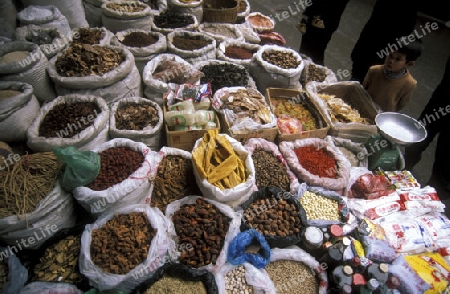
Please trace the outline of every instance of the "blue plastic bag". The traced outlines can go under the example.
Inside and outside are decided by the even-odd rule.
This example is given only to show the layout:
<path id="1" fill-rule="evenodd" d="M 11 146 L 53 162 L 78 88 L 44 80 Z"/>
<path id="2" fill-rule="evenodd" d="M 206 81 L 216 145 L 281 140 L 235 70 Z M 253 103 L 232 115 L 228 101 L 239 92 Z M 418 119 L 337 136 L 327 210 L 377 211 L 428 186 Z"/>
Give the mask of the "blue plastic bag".
<path id="1" fill-rule="evenodd" d="M 227 256 L 228 262 L 236 266 L 247 262 L 259 269 L 266 267 L 270 260 L 270 247 L 263 235 L 254 229 L 250 229 L 239 233 L 231 242 L 229 246 Z M 255 244 L 260 246 L 258 253 L 250 253 L 246 252 L 247 247 L 252 244 Z"/>

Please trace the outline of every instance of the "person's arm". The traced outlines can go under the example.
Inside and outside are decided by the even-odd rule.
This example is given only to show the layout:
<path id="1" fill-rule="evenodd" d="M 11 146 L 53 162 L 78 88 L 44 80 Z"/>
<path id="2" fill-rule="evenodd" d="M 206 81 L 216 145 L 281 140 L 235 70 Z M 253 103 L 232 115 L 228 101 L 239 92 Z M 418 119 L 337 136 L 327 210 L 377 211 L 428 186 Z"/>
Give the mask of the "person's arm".
<path id="1" fill-rule="evenodd" d="M 372 70 L 373 72 L 372 68 L 370 68 L 367 73 L 363 81 L 363 85 L 362 83 L 364 89 L 367 89 L 369 86 L 371 82 L 372 78 L 371 79 L 372 75 Z"/>
<path id="2" fill-rule="evenodd" d="M 400 96 L 396 106 L 396 110 L 397 112 L 401 110 L 405 107 L 412 97 L 415 90 L 417 86 L 417 83 L 413 83 L 415 84 L 410 85 L 407 90 L 401 93 Z"/>

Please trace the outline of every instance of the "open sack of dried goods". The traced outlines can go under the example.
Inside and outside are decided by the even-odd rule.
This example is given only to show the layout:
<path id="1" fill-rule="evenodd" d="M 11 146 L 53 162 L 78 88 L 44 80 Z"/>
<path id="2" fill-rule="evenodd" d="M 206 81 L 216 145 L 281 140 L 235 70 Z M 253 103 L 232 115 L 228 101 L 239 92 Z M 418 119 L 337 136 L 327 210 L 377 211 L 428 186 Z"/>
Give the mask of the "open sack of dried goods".
<path id="1" fill-rule="evenodd" d="M 209 22 L 200 24 L 198 30 L 202 33 L 207 35 L 215 39 L 218 45 L 219 43 L 229 40 L 241 41 L 244 42 L 245 40 L 240 29 L 234 24 L 220 23 Z"/>
<path id="2" fill-rule="evenodd" d="M 64 36 L 59 33 L 56 28 L 42 28 L 39 26 L 31 24 L 32 25 L 23 26 L 16 29 L 15 34 L 15 40 L 31 42 L 37 44 L 48 59 L 52 58 L 55 55 L 66 47 L 72 39 L 72 35 Z"/>
<path id="3" fill-rule="evenodd" d="M 263 293 L 272 294 L 276 293 L 275 288 L 272 282 L 265 271 L 256 267 L 249 263 L 245 263 L 236 266 L 226 262 L 216 274 L 215 277 L 217 284 L 219 294 L 256 293 Z"/>
<path id="4" fill-rule="evenodd" d="M 334 83 L 339 82 L 334 72 L 330 69 L 324 66 L 315 63 L 309 60 L 304 60 L 305 66 L 300 77 L 300 81 L 304 89 L 308 83 L 314 81 L 322 83 Z"/>
<path id="5" fill-rule="evenodd" d="M 150 60 L 145 66 L 143 71 L 144 93 L 147 98 L 157 103 L 161 106 L 164 104 L 163 96 L 171 89 L 169 84 L 178 84 L 178 85 L 186 83 L 191 84 L 199 84 L 202 73 L 192 65 L 180 57 L 174 54 L 163 53 Z"/>
<path id="6" fill-rule="evenodd" d="M 255 60 L 255 55 L 261 45 L 248 43 L 244 41 L 236 40 L 225 40 L 219 44 L 216 53 L 217 59 L 241 65 L 246 67 L 250 73 L 251 69 L 250 68 L 256 65 Z"/>
<path id="7" fill-rule="evenodd" d="M 378 107 L 373 103 L 369 95 L 359 82 L 350 81 L 327 84 L 316 82 L 311 82 L 306 85 L 306 90 L 310 93 L 311 97 L 322 113 L 330 126 L 330 135 L 352 140 L 353 142 L 365 143 L 370 136 L 378 133 L 375 123 L 375 118 L 379 111 Z"/>
<path id="8" fill-rule="evenodd" d="M 30 249 L 37 249 L 47 240 L 61 230 L 73 227 L 76 221 L 75 204 L 72 195 L 61 189 L 58 179 L 62 166 L 52 152 L 42 152 L 24 156 L 14 155 L 15 163 L 6 170 L 0 172 L 0 177 L 2 188 L 0 192 L 0 240 L 11 246 L 15 246 L 15 250 Z M 16 240 L 24 240 L 28 242 L 18 244 Z"/>
<path id="9" fill-rule="evenodd" d="M 2 294 L 14 294 L 19 292 L 28 281 L 28 270 L 22 264 L 20 260 L 9 248 L 5 247 L 0 247 L 0 252 L 2 255 L 2 260 L 0 260 L 0 289 Z"/>
<path id="10" fill-rule="evenodd" d="M 190 14 L 196 17 L 197 21 L 201 23 L 203 19 L 203 4 L 204 0 L 167 0 L 167 2 L 168 10 L 174 12 L 182 14 Z"/>
<path id="11" fill-rule="evenodd" d="M 199 294 L 218 293 L 217 285 L 213 274 L 205 270 L 199 270 L 180 263 L 168 263 L 158 269 L 152 277 L 141 284 L 134 293 L 152 294 L 165 293 L 192 293 Z"/>
<path id="12" fill-rule="evenodd" d="M 245 18 L 250 14 L 251 10 L 251 6 L 248 0 L 240 0 L 238 3 L 237 19 L 236 22 L 238 24 L 244 23 L 245 22 Z"/>
<path id="13" fill-rule="evenodd" d="M 180 13 L 168 10 L 165 10 L 153 15 L 153 22 L 151 30 L 165 34 L 165 35 L 176 30 L 190 31 L 194 31 L 198 28 L 199 22 L 197 18 L 193 15 L 189 13 Z"/>
<path id="14" fill-rule="evenodd" d="M 304 64 L 302 58 L 299 53 L 289 48 L 287 48 L 277 45 L 262 45 L 256 54 L 256 65 L 251 73 L 255 80 L 257 86 L 260 91 L 264 91 L 268 87 L 291 88 L 296 89 L 300 89 L 301 85 L 299 80 L 304 67 Z"/>
<path id="15" fill-rule="evenodd" d="M 137 1 L 122 1 L 106 2 L 101 5 L 102 13 L 102 25 L 113 33 L 117 33 L 119 31 L 130 29 L 140 29 L 150 31 L 152 26 L 153 18 L 150 6 L 145 3 L 147 2 Z"/>
<path id="16" fill-rule="evenodd" d="M 255 170 L 252 158 L 247 150 L 243 147 L 241 143 L 225 134 L 219 134 L 217 130 L 210 130 L 201 138 L 197 140 L 192 151 L 192 158 L 194 166 L 194 174 L 198 185 L 203 195 L 219 202 L 228 204 L 233 207 L 243 202 L 249 198 L 253 190 L 255 183 Z"/>
<path id="17" fill-rule="evenodd" d="M 22 4 L 26 7 L 33 5 L 48 5 L 57 7 L 60 11 L 67 19 L 68 23 L 71 29 L 81 27 L 89 27 L 85 17 L 85 13 L 82 0 L 74 0 L 69 3 L 65 3 L 65 1 L 55 0 L 21 0 Z"/>
<path id="18" fill-rule="evenodd" d="M 105 102 L 101 97 L 89 95 L 83 95 L 71 94 L 73 95 L 60 96 L 48 103 L 42 106 L 39 113 L 27 131 L 27 146 L 34 151 L 50 151 L 55 147 L 60 147 L 73 146 L 83 150 L 89 150 L 107 141 L 109 137 L 108 131 L 109 127 L 109 109 Z"/>
<path id="19" fill-rule="evenodd" d="M 201 32 L 179 31 L 174 31 L 167 34 L 167 52 L 179 56 L 189 63 L 194 63 L 200 61 L 212 59 L 216 59 L 216 45 L 217 41 L 212 37 L 205 34 Z"/>
<path id="20" fill-rule="evenodd" d="M 20 24 L 20 27 L 32 24 L 37 25 L 42 28 L 52 28 L 57 29 L 61 36 L 70 36 L 71 32 L 71 28 L 67 19 L 55 5 L 49 5 L 38 4 L 36 5 L 30 5 L 26 7 L 21 11 L 17 14 L 17 18 Z"/>
<path id="21" fill-rule="evenodd" d="M 109 127 L 109 134 L 111 138 L 128 138 L 137 142 L 142 142 L 147 145 L 150 149 L 156 151 L 161 148 L 161 132 L 164 120 L 162 108 L 156 103 L 147 99 L 138 97 L 132 97 L 128 98 L 123 98 L 114 103 L 111 108 Z"/>
<path id="22" fill-rule="evenodd" d="M 29 84 L 33 87 L 33 93 L 40 102 L 43 103 L 53 100 L 56 96 L 55 92 L 53 88 L 53 84 L 46 70 L 50 63 L 41 50 L 38 45 L 30 42 L 22 41 L 13 41 L 0 45 L 0 78 L 4 81 L 10 81 L 21 82 Z"/>
<path id="23" fill-rule="evenodd" d="M 78 187 L 73 190 L 73 195 L 78 202 L 88 211 L 93 214 L 97 215 L 104 212 L 111 211 L 130 204 L 135 204 L 146 203 L 151 194 L 153 187 L 151 179 L 155 177 L 157 162 L 159 156 L 156 151 L 151 151 L 144 143 L 138 142 L 123 138 L 116 138 L 95 147 L 91 150 L 100 154 L 101 162 L 101 167 L 98 176 L 89 184 L 83 187 Z"/>
<path id="24" fill-rule="evenodd" d="M 128 49 L 120 47 L 107 45 L 104 46 L 100 45 L 80 44 L 74 43 L 51 59 L 49 63 L 48 70 L 49 75 L 55 84 L 55 89 L 58 95 L 77 94 L 95 95 L 104 98 L 107 104 L 110 105 L 121 98 L 138 96 L 142 98 L 141 80 L 139 72 L 134 61 L 134 57 Z"/>
<path id="25" fill-rule="evenodd" d="M 7 142 L 22 141 L 26 140 L 27 136 L 27 131 L 39 113 L 39 102 L 33 93 L 33 89 L 31 85 L 20 82 L 2 82 L 0 84 L 0 140 Z"/>
<path id="26" fill-rule="evenodd" d="M 112 32 L 103 27 L 94 27 L 90 28 L 77 28 L 72 30 L 73 34 L 72 39 L 72 44 L 76 44 L 105 45 L 109 45 L 113 36 Z"/>
<path id="27" fill-rule="evenodd" d="M 292 246 L 283 249 L 277 248 L 272 249 L 270 262 L 265 269 L 270 278 L 274 284 L 277 293 L 282 294 L 289 294 L 301 291 L 301 293 L 322 294 L 328 293 L 328 281 L 326 268 L 316 260 L 313 256 L 296 246 Z"/>
<path id="28" fill-rule="evenodd" d="M 135 63 L 141 75 L 145 66 L 148 62 L 159 54 L 166 52 L 167 48 L 167 40 L 166 36 L 158 32 L 150 32 L 145 30 L 139 29 L 127 29 L 129 30 L 118 31 L 115 35 L 111 40 L 111 45 L 120 46 L 126 47 L 133 55 L 135 59 Z"/>
<path id="29" fill-rule="evenodd" d="M 296 176 L 290 169 L 288 165 L 276 144 L 261 138 L 250 138 L 244 146 L 251 156 L 254 163 L 256 180 L 255 184 L 257 188 L 264 187 L 277 187 L 284 191 L 286 191 L 295 194 L 299 187 L 299 182 Z"/>
<path id="30" fill-rule="evenodd" d="M 86 20 L 91 28 L 98 27 L 102 27 L 102 11 L 101 6 L 108 0 L 84 0 L 83 3 L 84 4 L 85 16 Z"/>
<path id="31" fill-rule="evenodd" d="M 166 233 L 169 222 L 159 209 L 152 208 L 145 204 L 139 205 L 129 205 L 102 215 L 97 221 L 86 226 L 81 238 L 81 243 L 79 267 L 81 273 L 89 279 L 91 285 L 101 291 L 113 289 L 129 293 L 139 285 L 151 277 L 157 269 L 174 259 L 176 253 L 174 240 Z"/>
<path id="32" fill-rule="evenodd" d="M 276 135 L 276 118 L 271 111 L 269 106 L 266 102 L 265 98 L 257 89 L 242 87 L 225 87 L 216 91 L 213 97 L 212 106 L 218 113 L 226 132 L 232 136 L 236 135 L 243 134 L 262 129 L 274 129 Z"/>
<path id="33" fill-rule="evenodd" d="M 279 144 L 279 149 L 292 171 L 297 175 L 298 179 L 305 182 L 309 185 L 322 187 L 334 191 L 342 191 L 347 185 L 350 175 L 350 171 L 351 167 L 349 162 L 334 146 L 322 139 L 316 138 L 306 138 L 297 140 L 290 142 L 284 141 Z"/>
<path id="34" fill-rule="evenodd" d="M 348 159 L 352 167 L 368 167 L 368 151 L 364 145 L 365 144 L 354 142 L 349 139 L 340 138 L 338 137 L 328 136 L 324 139 L 331 143 L 341 151 L 344 156 Z"/>
<path id="35" fill-rule="evenodd" d="M 243 211 L 243 217 L 241 225 L 241 232 L 250 229 L 254 229 L 263 235 L 271 248 L 282 248 L 296 244 L 301 241 L 303 232 L 306 226 L 306 215 L 304 210 L 297 200 L 290 193 L 275 187 L 264 187 L 253 193 L 249 199 L 239 206 L 238 209 Z"/>
<path id="36" fill-rule="evenodd" d="M 188 196 L 168 204 L 165 215 L 170 221 L 168 229 L 170 235 L 174 235 L 177 247 L 181 253 L 178 259 L 179 264 L 180 263 L 196 269 L 207 270 L 215 275 L 226 261 L 228 248 L 230 243 L 239 232 L 240 219 L 240 215 L 234 211 L 230 206 L 213 200 L 197 196 Z"/>
<path id="37" fill-rule="evenodd" d="M 190 195 L 200 195 L 200 191 L 197 184 L 193 173 L 192 154 L 187 151 L 175 148 L 168 147 L 164 147 L 159 150 L 158 154 L 161 155 L 156 175 L 153 180 L 153 188 L 150 201 L 150 206 L 159 208 L 164 213 L 168 205 L 172 202 Z"/>

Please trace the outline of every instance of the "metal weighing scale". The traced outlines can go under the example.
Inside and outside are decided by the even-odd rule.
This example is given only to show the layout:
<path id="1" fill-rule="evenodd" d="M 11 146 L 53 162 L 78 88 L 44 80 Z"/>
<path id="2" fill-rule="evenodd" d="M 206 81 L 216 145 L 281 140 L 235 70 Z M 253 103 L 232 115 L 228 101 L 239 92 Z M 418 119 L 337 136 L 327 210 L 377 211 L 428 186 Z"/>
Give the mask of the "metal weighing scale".
<path id="1" fill-rule="evenodd" d="M 404 114 L 393 112 L 383 112 L 376 116 L 375 121 L 379 134 L 373 135 L 366 141 L 364 145 L 368 152 L 368 170 L 374 170 L 378 167 L 388 171 L 398 170 L 403 168 L 399 165 L 401 151 L 399 147 L 406 146 L 423 141 L 427 137 L 427 132 L 425 128 L 420 122 L 409 116 Z"/>

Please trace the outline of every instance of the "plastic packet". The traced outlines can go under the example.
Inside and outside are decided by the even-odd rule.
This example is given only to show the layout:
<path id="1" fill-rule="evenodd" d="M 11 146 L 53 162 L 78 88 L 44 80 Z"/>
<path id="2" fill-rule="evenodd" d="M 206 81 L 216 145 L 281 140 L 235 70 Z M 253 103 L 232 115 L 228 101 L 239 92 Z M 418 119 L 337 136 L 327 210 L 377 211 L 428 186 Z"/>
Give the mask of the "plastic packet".
<path id="1" fill-rule="evenodd" d="M 402 293 L 415 294 L 422 294 L 430 288 L 430 285 L 423 280 L 414 270 L 407 262 L 404 255 L 399 255 L 393 262 L 389 267 L 389 273 L 399 278 L 401 284 L 398 290 Z"/>
<path id="2" fill-rule="evenodd" d="M 277 125 L 279 129 L 282 134 L 297 134 L 302 132 L 302 126 L 301 122 L 297 119 L 285 114 L 282 114 L 277 117 Z"/>
<path id="3" fill-rule="evenodd" d="M 172 105 L 168 106 L 168 110 L 171 111 L 180 111 L 193 112 L 195 111 L 194 104 L 192 100 L 185 100 L 187 101 L 178 102 Z"/>
<path id="4" fill-rule="evenodd" d="M 181 101 L 191 100 L 195 103 L 202 103 L 206 99 L 210 101 L 212 97 L 212 91 L 210 83 L 206 83 L 198 85 L 189 84 L 185 83 L 180 85 L 175 85 L 169 92 L 166 97 L 168 106 L 169 106 Z"/>
<path id="5" fill-rule="evenodd" d="M 208 123 L 209 122 L 214 122 L 215 120 L 215 112 L 211 110 L 197 110 L 196 112 L 195 110 L 194 116 L 195 124 L 198 126 L 202 126 Z"/>
<path id="6" fill-rule="evenodd" d="M 406 191 L 419 188 L 422 186 L 420 184 L 411 173 L 410 171 L 404 170 L 402 171 L 384 171 L 384 174 L 390 181 L 395 187 L 398 190 Z"/>
<path id="7" fill-rule="evenodd" d="M 167 124 L 167 126 L 171 127 L 180 126 L 184 127 L 187 126 L 191 126 L 195 124 L 194 112 L 190 111 L 182 110 L 184 111 L 170 111 L 166 112 L 164 118 Z"/>
<path id="8" fill-rule="evenodd" d="M 370 260 L 379 263 L 391 263 L 396 259 L 397 255 L 395 250 L 389 243 L 384 240 L 381 240 L 374 237 L 368 236 L 364 236 L 362 241 L 364 246 L 365 252 L 365 256 Z"/>

